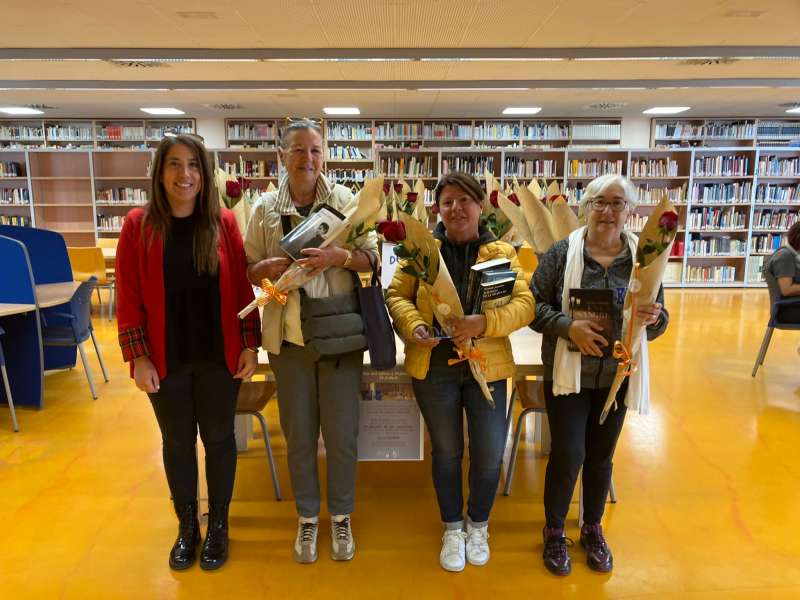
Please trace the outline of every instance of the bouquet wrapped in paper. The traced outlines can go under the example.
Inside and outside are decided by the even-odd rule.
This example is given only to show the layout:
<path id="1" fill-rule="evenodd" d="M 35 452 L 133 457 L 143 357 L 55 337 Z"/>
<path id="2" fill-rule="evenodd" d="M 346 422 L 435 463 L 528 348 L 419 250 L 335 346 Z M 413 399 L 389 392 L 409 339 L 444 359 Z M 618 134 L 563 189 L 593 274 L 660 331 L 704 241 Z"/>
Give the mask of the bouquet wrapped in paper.
<path id="1" fill-rule="evenodd" d="M 501 209 L 499 204 L 501 195 L 500 184 L 491 172 L 486 171 L 485 175 L 487 200 L 483 204 L 483 213 L 481 217 L 481 224 L 488 228 L 497 238 L 506 241 L 513 228 L 513 223 L 504 211 Z M 517 202 L 516 197 L 512 194 L 513 202 Z"/>
<path id="2" fill-rule="evenodd" d="M 234 214 L 241 234 L 244 236 L 251 213 L 251 209 L 257 196 L 257 192 L 251 187 L 251 181 L 244 177 L 238 177 L 225 171 L 219 167 L 215 169 L 214 179 L 218 192 L 220 205 L 231 210 Z"/>
<path id="3" fill-rule="evenodd" d="M 381 207 L 381 193 L 383 186 L 383 178 L 379 177 L 365 181 L 363 188 L 342 211 L 345 217 L 345 226 L 338 235 L 325 239 L 320 245 L 320 249 L 332 245 L 347 248 L 353 248 L 356 241 L 374 229 L 374 221 Z M 265 306 L 263 320 L 281 318 L 281 305 L 286 305 L 289 300 L 289 293 L 299 288 L 311 279 L 312 270 L 294 262 L 275 283 L 263 279 L 261 291 L 256 299 L 239 312 L 239 317 L 243 318 L 258 306 Z"/>
<path id="4" fill-rule="evenodd" d="M 419 280 L 421 286 L 426 286 L 430 288 L 434 316 L 447 334 L 451 334 L 454 320 L 464 316 L 464 311 L 457 291 L 440 252 L 439 247 L 428 228 L 411 215 L 401 211 L 399 221 L 388 221 L 389 226 L 379 225 L 386 239 L 397 244 L 394 249 L 395 254 L 403 261 L 401 270 Z M 456 349 L 457 355 L 447 362 L 452 365 L 467 360 L 472 373 L 488 403 L 494 408 L 494 402 L 485 377 L 485 357 L 472 339 Z"/>
<path id="5" fill-rule="evenodd" d="M 599 421 L 602 425 L 612 407 L 616 409 L 616 396 L 625 378 L 630 376 L 628 395 L 634 394 L 641 413 L 646 410 L 649 393 L 649 382 L 646 373 L 648 360 L 645 327 L 637 315 L 637 307 L 654 304 L 661 284 L 673 243 L 677 234 L 678 216 L 672 204 L 665 195 L 648 218 L 639 238 L 634 263 L 624 303 L 622 333 L 624 339 L 614 342 L 613 357 L 620 361 Z"/>

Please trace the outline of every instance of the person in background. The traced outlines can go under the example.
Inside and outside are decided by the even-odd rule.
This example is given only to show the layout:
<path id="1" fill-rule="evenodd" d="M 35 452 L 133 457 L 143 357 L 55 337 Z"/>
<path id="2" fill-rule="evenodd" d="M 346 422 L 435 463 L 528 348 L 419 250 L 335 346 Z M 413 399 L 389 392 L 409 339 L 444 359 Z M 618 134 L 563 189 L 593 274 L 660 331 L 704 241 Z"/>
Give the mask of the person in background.
<path id="1" fill-rule="evenodd" d="M 145 207 L 131 210 L 124 221 L 117 250 L 116 269 L 119 341 L 137 388 L 149 395 L 162 434 L 164 467 L 179 524 L 178 535 L 169 555 L 169 566 L 175 570 L 187 569 L 194 563 L 201 536 L 198 517 L 196 440 L 198 429 L 205 448 L 207 481 L 210 507 L 207 532 L 199 563 L 205 571 L 220 568 L 228 559 L 228 512 L 233 490 L 237 456 L 234 434 L 234 417 L 240 381 L 251 376 L 256 368 L 259 324 L 257 311 L 240 321 L 236 313 L 253 300 L 253 291 L 247 279 L 243 244 L 233 213 L 219 207 L 210 160 L 202 143 L 194 136 L 180 135 L 163 138 L 155 154 L 151 175 L 152 197 Z"/>
<path id="2" fill-rule="evenodd" d="M 433 479 L 444 529 L 440 565 L 447 571 L 462 571 L 467 563 L 483 566 L 490 559 L 488 523 L 499 480 L 506 435 L 506 379 L 514 376 L 515 370 L 509 337 L 512 332 L 529 324 L 534 314 L 533 298 L 525 282 L 513 247 L 496 239 L 489 230 L 479 224 L 484 193 L 477 181 L 469 174 L 453 172 L 440 178 L 434 193 L 441 220 L 433 232 L 464 307 L 468 306 L 467 285 L 472 265 L 494 259 L 507 258 L 517 275 L 510 302 L 481 314 L 470 314 L 455 322 L 452 340 L 435 337 L 440 324 L 434 322 L 432 299 L 428 290 L 415 277 L 401 271 L 402 260 L 387 291 L 386 302 L 397 329 L 405 342 L 405 369 L 412 378 L 415 395 L 431 438 Z M 480 348 L 487 357 L 486 378 L 496 406 L 490 406 L 465 361 L 449 366 L 448 360 L 457 356 L 455 347 L 470 338 L 483 338 Z M 462 486 L 463 414 L 466 413 L 469 432 L 469 494 L 465 527 Z"/>
<path id="3" fill-rule="evenodd" d="M 296 345 L 286 340 L 283 325 L 264 321 L 265 341 L 267 326 L 281 326 L 281 341 L 277 347 L 268 347 L 269 361 L 276 378 L 281 427 L 287 441 L 289 472 L 299 520 L 293 556 L 298 563 L 312 563 L 318 558 L 317 541 L 320 507 L 320 493 L 317 463 L 318 440 L 321 430 L 326 449 L 328 509 L 331 515 L 332 559 L 350 561 L 356 549 L 349 516 L 354 511 L 360 387 L 364 350 L 343 352 L 332 356 L 320 356 L 307 346 Z M 352 192 L 343 186 L 331 184 L 321 172 L 324 154 L 321 128 L 314 121 L 303 119 L 290 122 L 282 132 L 279 151 L 286 173 L 276 192 L 264 194 L 255 204 L 245 237 L 249 278 L 255 286 L 265 278 L 275 282 L 292 263 L 278 244 L 287 227 L 294 227 L 322 203 L 340 211 L 352 200 Z M 302 294 L 313 299 L 353 292 L 353 271 L 371 271 L 370 258 L 377 261 L 377 235 L 373 232 L 365 237 L 358 250 L 352 251 L 338 247 L 306 248 L 301 251 L 306 257 L 297 262 L 318 273 L 303 286 Z M 301 319 L 308 316 L 301 310 Z"/>
<path id="4" fill-rule="evenodd" d="M 780 248 L 767 260 L 766 270 L 775 278 L 780 295 L 784 297 L 800 296 L 800 221 L 791 226 L 787 233 L 787 245 Z M 779 307 L 777 317 L 778 321 L 786 323 L 800 323 L 800 305 Z"/>
<path id="5" fill-rule="evenodd" d="M 634 238 L 623 229 L 630 212 L 636 205 L 636 190 L 629 180 L 618 175 L 604 175 L 589 182 L 581 202 L 587 224 L 566 239 L 558 242 L 542 255 L 531 284 L 536 304 L 536 316 L 530 327 L 542 334 L 542 358 L 545 369 L 544 391 L 552 441 L 545 479 L 544 499 L 546 523 L 544 530 L 544 564 L 553 574 L 566 575 L 572 570 L 565 533 L 565 520 L 578 474 L 582 467 L 584 521 L 580 535 L 581 545 L 586 549 L 589 568 L 606 573 L 613 568 L 612 554 L 604 538 L 601 522 L 611 479 L 612 459 L 626 413 L 625 399 L 627 380 L 617 394 L 618 408 L 610 413 L 602 426 L 599 419 L 617 369 L 617 361 L 612 357 L 601 326 L 591 320 L 574 320 L 562 310 L 565 275 L 568 269 L 582 267 L 581 288 L 611 288 L 613 292 L 613 339 L 621 339 L 623 301 L 633 266 Z M 553 395 L 554 371 L 560 368 L 556 360 L 559 339 L 573 342 L 580 351 L 580 385 L 577 393 Z M 647 339 L 651 341 L 665 332 L 669 316 L 663 305 L 663 288 L 660 288 L 656 304 L 638 307 L 638 314 L 646 326 Z M 572 264 L 567 261 L 568 254 L 574 257 Z"/>

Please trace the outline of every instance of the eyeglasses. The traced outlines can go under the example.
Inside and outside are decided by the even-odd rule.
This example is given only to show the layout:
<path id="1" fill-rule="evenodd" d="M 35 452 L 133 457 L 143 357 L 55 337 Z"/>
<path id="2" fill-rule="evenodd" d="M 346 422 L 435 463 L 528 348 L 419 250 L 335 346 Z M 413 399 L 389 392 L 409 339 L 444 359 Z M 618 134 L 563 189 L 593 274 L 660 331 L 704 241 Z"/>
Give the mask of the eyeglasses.
<path id="1" fill-rule="evenodd" d="M 608 202 L 600 200 L 592 200 L 590 203 L 593 210 L 597 212 L 603 212 L 609 207 L 613 213 L 619 213 L 623 211 L 627 206 L 627 202 L 621 201 L 616 201 Z"/>
<path id="2" fill-rule="evenodd" d="M 293 123 L 309 121 L 315 124 L 319 125 L 322 123 L 322 119 L 318 118 L 306 117 L 286 117 L 286 121 L 290 124 Z"/>

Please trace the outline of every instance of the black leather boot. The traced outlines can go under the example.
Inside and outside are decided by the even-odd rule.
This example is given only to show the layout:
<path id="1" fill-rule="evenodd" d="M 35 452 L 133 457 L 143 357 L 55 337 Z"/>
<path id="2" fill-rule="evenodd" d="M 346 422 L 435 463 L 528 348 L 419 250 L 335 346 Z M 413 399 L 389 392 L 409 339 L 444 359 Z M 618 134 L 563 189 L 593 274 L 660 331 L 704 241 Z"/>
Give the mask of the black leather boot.
<path id="1" fill-rule="evenodd" d="M 174 570 L 186 570 L 194 564 L 196 557 L 196 549 L 201 541 L 197 502 L 185 504 L 174 504 L 175 509 L 179 522 L 178 536 L 170 552 L 169 561 L 170 568 Z"/>
<path id="2" fill-rule="evenodd" d="M 210 504 L 208 526 L 206 537 L 201 551 L 200 566 L 203 570 L 216 570 L 223 566 L 227 560 L 228 556 L 228 544 L 229 540 L 228 531 L 228 515 L 229 503 L 223 504 Z"/>

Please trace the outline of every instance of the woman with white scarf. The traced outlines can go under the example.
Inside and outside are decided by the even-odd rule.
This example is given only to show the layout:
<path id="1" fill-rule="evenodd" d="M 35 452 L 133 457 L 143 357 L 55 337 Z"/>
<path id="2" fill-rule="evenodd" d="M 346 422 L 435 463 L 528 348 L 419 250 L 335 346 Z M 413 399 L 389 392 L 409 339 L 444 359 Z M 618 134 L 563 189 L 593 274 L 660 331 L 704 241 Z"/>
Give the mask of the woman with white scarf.
<path id="1" fill-rule="evenodd" d="M 584 522 L 580 534 L 580 542 L 587 552 L 587 565 L 594 570 L 608 573 L 613 567 L 612 554 L 605 540 L 600 522 L 602 518 L 611 478 L 613 454 L 628 407 L 645 411 L 647 405 L 639 406 L 640 394 L 627 394 L 627 380 L 617 394 L 618 406 L 601 426 L 599 421 L 618 363 L 611 355 L 611 347 L 597 321 L 571 318 L 569 308 L 569 291 L 576 288 L 611 289 L 612 340 L 622 340 L 623 304 L 633 265 L 638 238 L 623 230 L 630 212 L 636 205 L 637 191 L 628 179 L 618 175 L 604 175 L 593 180 L 586 188 L 582 204 L 587 224 L 553 246 L 541 256 L 531 284 L 536 303 L 536 316 L 530 327 L 543 334 L 542 357 L 545 368 L 544 392 L 552 442 L 545 480 L 544 500 L 546 517 L 543 558 L 545 566 L 555 575 L 567 575 L 572 571 L 565 532 L 565 520 L 578 474 L 582 467 Z M 665 331 L 670 316 L 663 306 L 663 289 L 660 288 L 656 304 L 638 307 L 639 315 L 646 327 L 647 340 L 653 340 Z M 637 377 L 647 377 L 646 364 L 642 364 Z"/>

